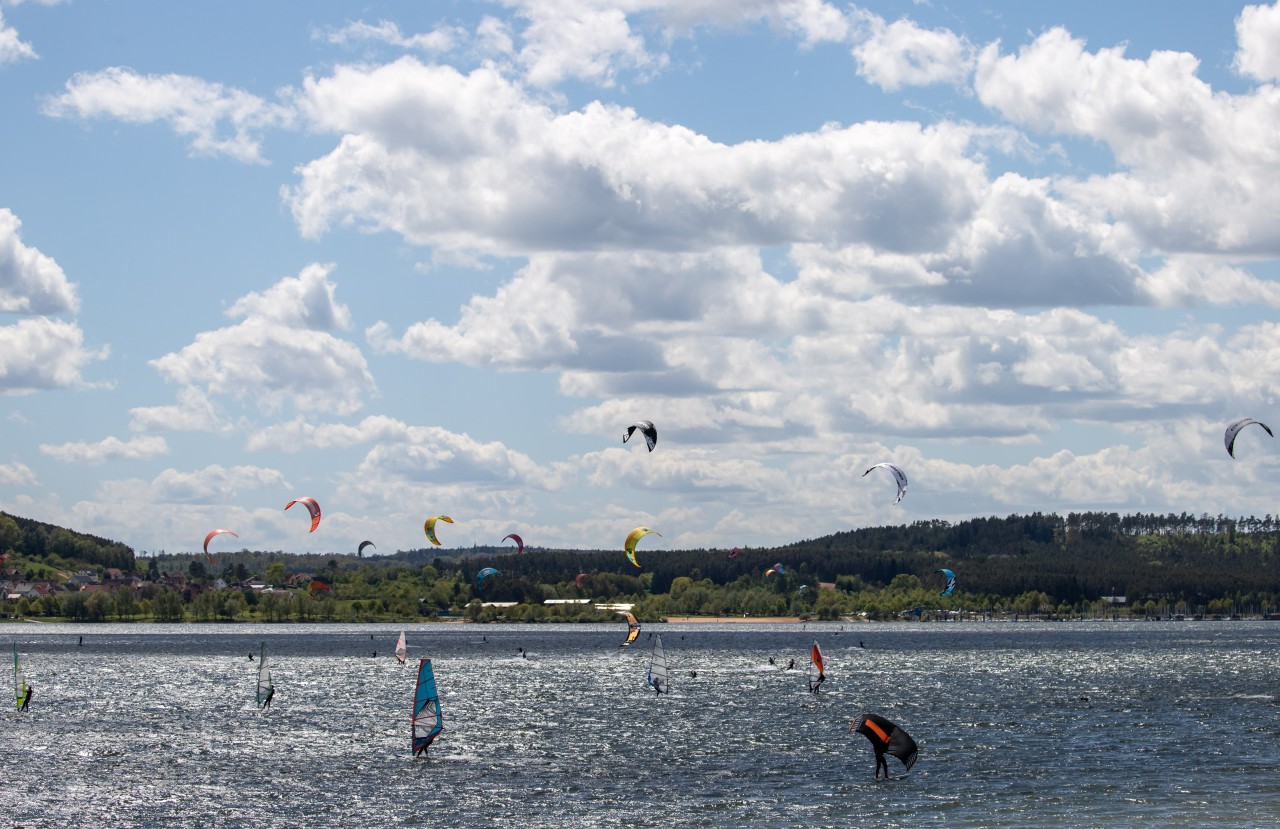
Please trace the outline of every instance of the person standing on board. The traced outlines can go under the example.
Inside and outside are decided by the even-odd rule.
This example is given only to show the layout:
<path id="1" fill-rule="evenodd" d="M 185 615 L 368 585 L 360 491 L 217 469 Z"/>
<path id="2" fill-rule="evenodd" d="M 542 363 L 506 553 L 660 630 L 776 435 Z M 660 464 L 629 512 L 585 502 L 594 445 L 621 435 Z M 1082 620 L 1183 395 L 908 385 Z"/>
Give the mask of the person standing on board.
<path id="1" fill-rule="evenodd" d="M 272 685 L 268 690 L 266 697 L 264 699 L 262 707 L 264 710 L 270 707 L 272 699 L 274 695 L 274 686 Z"/>
<path id="2" fill-rule="evenodd" d="M 29 703 L 32 697 L 33 687 L 29 682 L 26 687 L 25 695 L 24 695 L 20 709 L 22 711 L 27 711 Z"/>

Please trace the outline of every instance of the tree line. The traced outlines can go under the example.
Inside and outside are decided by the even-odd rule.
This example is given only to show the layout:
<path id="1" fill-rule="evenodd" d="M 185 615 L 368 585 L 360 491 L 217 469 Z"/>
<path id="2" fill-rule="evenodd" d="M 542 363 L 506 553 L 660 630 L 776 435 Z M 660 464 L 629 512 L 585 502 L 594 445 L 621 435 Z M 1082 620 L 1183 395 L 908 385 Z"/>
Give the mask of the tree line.
<path id="1" fill-rule="evenodd" d="M 136 555 L 127 545 L 0 513 L 0 549 L 32 572 L 115 567 L 126 573 L 146 574 L 147 582 L 129 598 L 66 595 L 33 606 L 38 613 L 79 617 L 301 620 L 415 618 L 460 615 L 475 619 L 598 620 L 617 618 L 594 604 L 627 603 L 649 618 L 676 614 L 887 618 L 904 613 L 1085 613 L 1112 606 L 1104 597 L 1125 596 L 1129 607 L 1148 614 L 1171 614 L 1178 608 L 1212 608 L 1223 613 L 1275 610 L 1280 593 L 1280 519 L 1089 512 L 976 518 L 954 523 L 938 520 L 856 529 L 780 546 L 739 549 L 639 550 L 640 570 L 618 550 L 573 550 L 527 547 L 522 555 L 503 545 L 462 550 L 420 549 L 367 558 L 244 551 L 220 554 L 212 572 L 200 553 Z M 280 588 L 288 577 L 301 571 L 314 577 L 293 590 L 253 591 L 244 586 L 252 576 Z M 954 570 L 959 586 L 953 595 L 941 598 L 942 568 Z M 158 585 L 163 573 L 183 573 L 185 588 Z M 495 566 L 502 574 L 475 584 L 478 569 Z M 546 606 L 547 599 L 588 599 L 586 604 Z M 212 590 L 216 578 L 230 587 Z M 784 572 L 765 576 L 778 563 Z"/>

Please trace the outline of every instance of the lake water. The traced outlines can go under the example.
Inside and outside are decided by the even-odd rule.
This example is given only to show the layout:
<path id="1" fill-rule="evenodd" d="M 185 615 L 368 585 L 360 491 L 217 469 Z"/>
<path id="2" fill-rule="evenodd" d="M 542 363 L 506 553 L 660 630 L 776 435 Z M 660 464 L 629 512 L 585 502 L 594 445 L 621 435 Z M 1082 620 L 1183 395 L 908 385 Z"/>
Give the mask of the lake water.
<path id="1" fill-rule="evenodd" d="M 626 625 L 423 625 L 407 627 L 411 665 L 400 666 L 391 655 L 399 625 L 8 625 L 0 628 L 4 652 L 16 641 L 34 691 L 29 712 L 0 709 L 0 826 L 33 827 L 643 827 L 1272 827 L 1280 825 L 1280 624 L 1267 622 L 1101 623 L 952 624 L 649 624 L 633 647 L 620 649 Z M 881 713 L 912 733 L 922 750 L 912 774 L 890 783 L 873 781 L 874 757 L 867 739 L 845 729 L 863 709 Z M 420 655 L 434 659 L 446 726 L 427 759 L 411 757 L 408 712 Z M 670 665 L 674 694 L 658 698 L 644 685 L 652 634 L 661 634 Z M 264 641 L 278 689 L 270 711 L 255 708 L 256 663 L 246 657 Z M 808 694 L 803 669 L 815 638 L 826 654 L 828 681 L 817 697 Z"/>

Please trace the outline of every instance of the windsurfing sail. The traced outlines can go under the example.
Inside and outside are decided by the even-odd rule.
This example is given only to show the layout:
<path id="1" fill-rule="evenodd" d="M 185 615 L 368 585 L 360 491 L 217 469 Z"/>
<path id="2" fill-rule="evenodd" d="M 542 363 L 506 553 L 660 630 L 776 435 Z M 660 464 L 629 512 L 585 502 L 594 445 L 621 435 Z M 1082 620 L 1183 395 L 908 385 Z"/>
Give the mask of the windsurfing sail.
<path id="1" fill-rule="evenodd" d="M 897 725 L 885 718 L 873 713 L 866 713 L 851 722 L 849 730 L 855 730 L 868 738 L 878 754 L 882 752 L 894 756 L 902 762 L 906 769 L 910 770 L 916 761 L 918 754 L 918 747 L 913 738 Z"/>
<path id="2" fill-rule="evenodd" d="M 821 685 L 825 680 L 825 664 L 823 656 L 817 641 L 812 644 L 811 650 L 810 661 L 807 672 L 809 691 L 812 693 L 817 693 Z"/>
<path id="3" fill-rule="evenodd" d="M 667 662 L 660 635 L 655 637 L 655 642 L 651 658 L 647 679 L 647 684 L 653 688 L 658 695 L 670 692 L 668 676 Z"/>
<path id="4" fill-rule="evenodd" d="M 258 662 L 258 671 L 256 697 L 257 704 L 260 709 L 269 704 L 274 691 L 270 669 L 265 654 L 265 643 L 260 643 L 260 654 Z"/>
<path id="5" fill-rule="evenodd" d="M 628 631 L 627 636 L 624 642 L 620 644 L 621 648 L 629 645 L 637 639 L 641 628 L 640 624 L 636 618 L 631 612 L 625 611 L 619 611 L 625 615 L 628 621 Z"/>
<path id="6" fill-rule="evenodd" d="M 15 642 L 13 648 L 14 675 L 15 687 L 15 700 L 17 708 L 21 710 L 22 704 L 25 698 L 27 689 L 27 685 L 24 674 L 21 667 L 18 651 Z"/>
<path id="7" fill-rule="evenodd" d="M 402 665 L 406 662 L 407 654 L 407 645 L 405 632 L 403 630 L 399 636 L 395 649 L 395 656 Z"/>
<path id="8" fill-rule="evenodd" d="M 412 712 L 412 749 L 415 754 L 424 754 L 443 728 L 442 712 L 432 666 L 430 658 L 422 658 L 420 662 Z"/>

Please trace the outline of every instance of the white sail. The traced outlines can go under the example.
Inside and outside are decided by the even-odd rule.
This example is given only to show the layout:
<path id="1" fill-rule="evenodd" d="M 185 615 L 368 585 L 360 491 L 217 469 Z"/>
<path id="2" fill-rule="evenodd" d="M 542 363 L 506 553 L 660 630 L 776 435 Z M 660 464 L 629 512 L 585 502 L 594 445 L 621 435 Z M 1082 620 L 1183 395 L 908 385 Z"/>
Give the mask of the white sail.
<path id="1" fill-rule="evenodd" d="M 656 636 L 650 664 L 647 682 L 658 694 L 669 693 L 670 689 L 669 684 L 667 662 L 660 636 Z"/>
<path id="2" fill-rule="evenodd" d="M 263 707 L 269 700 L 273 691 L 273 686 L 271 674 L 265 654 L 265 646 L 263 643 L 260 648 L 256 697 L 258 706 Z"/>
<path id="3" fill-rule="evenodd" d="M 395 656 L 401 664 L 405 664 L 407 657 L 407 649 L 406 636 L 404 631 L 402 631 L 397 642 L 395 650 Z"/>

